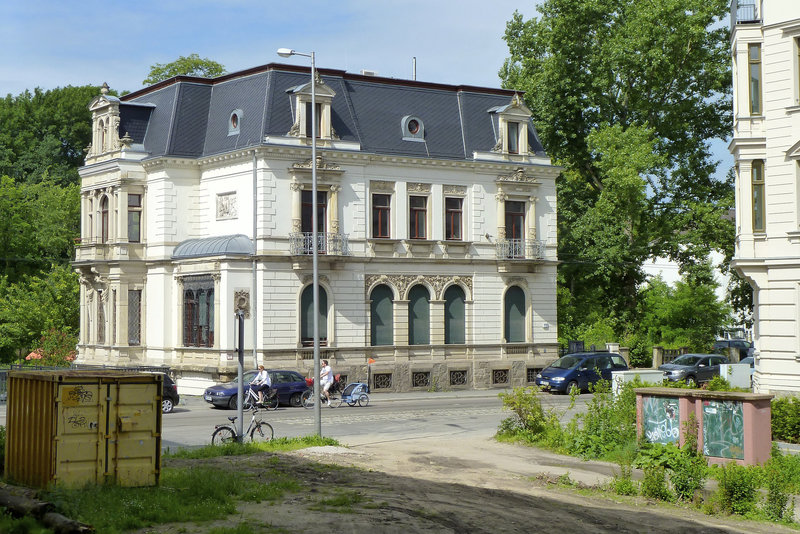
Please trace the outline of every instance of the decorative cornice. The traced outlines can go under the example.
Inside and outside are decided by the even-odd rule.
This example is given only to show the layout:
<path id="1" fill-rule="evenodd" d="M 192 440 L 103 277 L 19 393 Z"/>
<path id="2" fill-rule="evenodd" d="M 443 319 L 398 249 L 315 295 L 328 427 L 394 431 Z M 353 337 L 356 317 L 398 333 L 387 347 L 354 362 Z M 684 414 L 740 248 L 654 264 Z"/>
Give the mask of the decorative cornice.
<path id="1" fill-rule="evenodd" d="M 540 182 L 533 176 L 526 173 L 524 168 L 520 167 L 510 174 L 497 176 L 496 184 L 506 183 L 510 183 L 528 185 L 539 185 Z"/>
<path id="2" fill-rule="evenodd" d="M 451 195 L 466 196 L 467 192 L 467 186 L 455 185 L 443 185 L 443 195 Z"/>
<path id="3" fill-rule="evenodd" d="M 316 155 L 316 168 L 318 171 L 338 173 L 342 173 L 343 172 L 340 166 L 334 163 L 328 163 L 324 161 L 324 157 L 321 155 Z M 302 162 L 295 162 L 292 166 L 292 170 L 307 171 L 312 170 L 312 162 L 310 158 Z"/>
<path id="4" fill-rule="evenodd" d="M 431 183 L 419 183 L 409 182 L 407 185 L 407 191 L 410 193 L 431 193 Z"/>
<path id="5" fill-rule="evenodd" d="M 370 190 L 371 192 L 380 193 L 394 193 L 395 187 L 395 182 L 391 181 L 377 180 L 372 180 L 369 182 Z"/>

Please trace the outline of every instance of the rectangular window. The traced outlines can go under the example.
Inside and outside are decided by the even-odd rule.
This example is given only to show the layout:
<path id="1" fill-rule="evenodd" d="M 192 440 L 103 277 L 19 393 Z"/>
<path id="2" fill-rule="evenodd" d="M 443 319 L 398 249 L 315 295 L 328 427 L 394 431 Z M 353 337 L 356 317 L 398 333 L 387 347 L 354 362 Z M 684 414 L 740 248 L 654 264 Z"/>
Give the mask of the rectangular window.
<path id="1" fill-rule="evenodd" d="M 104 292 L 101 290 L 97 290 L 97 344 L 105 344 L 105 315 Z"/>
<path id="2" fill-rule="evenodd" d="M 752 186 L 753 218 L 753 232 L 765 232 L 765 209 L 764 188 L 765 184 L 764 179 L 764 163 L 760 160 L 756 160 L 752 162 L 751 175 Z"/>
<path id="3" fill-rule="evenodd" d="M 313 199 L 312 192 L 304 190 L 301 194 L 301 215 L 302 219 L 301 224 L 301 231 L 305 233 L 311 233 L 313 230 Z M 317 191 L 317 232 L 324 233 L 326 226 L 327 200 L 327 191 Z"/>
<path id="4" fill-rule="evenodd" d="M 128 345 L 133 346 L 137 346 L 141 344 L 141 290 L 128 290 Z"/>
<path id="5" fill-rule="evenodd" d="M 506 256 L 510 258 L 525 258 L 525 236 L 524 232 L 525 216 L 525 202 L 517 201 L 505 201 L 505 226 L 507 247 Z"/>
<path id="6" fill-rule="evenodd" d="M 306 101 L 305 105 L 306 137 L 310 138 L 312 135 L 312 122 L 311 103 Z M 320 103 L 316 103 L 315 108 L 315 123 L 316 129 L 315 133 L 317 138 L 321 138 L 321 123 L 322 107 Z"/>
<path id="7" fill-rule="evenodd" d="M 188 277 L 184 279 L 184 290 L 183 294 L 184 304 L 184 326 L 183 330 L 184 346 L 214 347 L 214 278 L 202 276 L 203 277 Z"/>
<path id="8" fill-rule="evenodd" d="M 762 115 L 762 89 L 761 48 L 761 44 L 749 44 L 748 51 L 750 103 L 750 115 Z"/>
<path id="9" fill-rule="evenodd" d="M 385 194 L 372 194 L 372 238 L 390 238 L 390 209 L 391 195 Z"/>
<path id="10" fill-rule="evenodd" d="M 142 207 L 140 194 L 128 194 L 128 241 L 132 243 L 139 243 L 141 239 L 141 213 Z"/>
<path id="11" fill-rule="evenodd" d="M 507 125 L 508 147 L 508 153 L 515 154 L 519 153 L 519 124 L 515 122 L 508 122 Z"/>
<path id="12" fill-rule="evenodd" d="M 462 213 L 463 198 L 445 198 L 445 240 L 462 240 Z"/>
<path id="13" fill-rule="evenodd" d="M 427 203 L 427 197 L 419 196 L 410 196 L 410 239 L 426 239 Z"/>

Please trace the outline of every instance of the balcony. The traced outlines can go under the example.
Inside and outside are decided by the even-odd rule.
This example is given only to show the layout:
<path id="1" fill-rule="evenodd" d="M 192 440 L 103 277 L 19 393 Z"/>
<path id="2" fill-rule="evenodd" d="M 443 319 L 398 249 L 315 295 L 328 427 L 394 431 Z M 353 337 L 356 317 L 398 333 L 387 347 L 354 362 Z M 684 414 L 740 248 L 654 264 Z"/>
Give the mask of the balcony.
<path id="1" fill-rule="evenodd" d="M 759 6 L 757 4 L 756 0 L 733 0 L 732 5 L 732 15 L 735 16 L 735 24 L 745 24 L 759 22 L 761 18 Z"/>
<path id="2" fill-rule="evenodd" d="M 317 233 L 318 249 L 318 254 L 338 256 L 346 256 L 350 254 L 347 234 L 337 233 Z M 290 253 L 293 255 L 313 255 L 313 232 L 290 233 Z"/>
<path id="3" fill-rule="evenodd" d="M 500 260 L 541 260 L 545 258 L 545 241 L 522 239 L 499 239 L 496 244 L 496 257 Z"/>

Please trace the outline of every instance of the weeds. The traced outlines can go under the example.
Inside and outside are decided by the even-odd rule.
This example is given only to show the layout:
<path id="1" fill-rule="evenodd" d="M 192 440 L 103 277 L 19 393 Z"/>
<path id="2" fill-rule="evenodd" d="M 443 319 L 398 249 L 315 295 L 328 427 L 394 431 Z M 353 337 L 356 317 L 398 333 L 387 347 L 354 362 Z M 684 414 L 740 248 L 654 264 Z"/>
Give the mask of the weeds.
<path id="1" fill-rule="evenodd" d="M 757 471 L 733 463 L 720 466 L 717 470 L 719 488 L 718 492 L 719 506 L 723 512 L 741 515 L 746 515 L 755 510 L 757 490 Z"/>
<path id="2" fill-rule="evenodd" d="M 317 436 L 305 436 L 293 438 L 277 438 L 267 442 L 226 443 L 221 445 L 209 445 L 192 449 L 180 449 L 174 452 L 170 452 L 164 455 L 165 458 L 200 459 L 227 456 L 247 455 L 262 452 L 282 452 L 317 446 L 336 446 L 340 445 L 336 439 Z"/>

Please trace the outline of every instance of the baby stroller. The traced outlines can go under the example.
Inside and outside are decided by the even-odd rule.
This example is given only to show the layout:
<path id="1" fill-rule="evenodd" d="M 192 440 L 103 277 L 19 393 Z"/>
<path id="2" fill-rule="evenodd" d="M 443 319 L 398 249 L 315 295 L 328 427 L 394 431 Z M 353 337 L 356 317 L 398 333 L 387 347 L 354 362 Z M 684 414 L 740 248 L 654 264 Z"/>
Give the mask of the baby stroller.
<path id="1" fill-rule="evenodd" d="M 343 402 L 345 402 L 351 407 L 357 404 L 362 407 L 369 405 L 369 386 L 365 383 L 350 383 L 345 387 L 341 397 Z"/>

